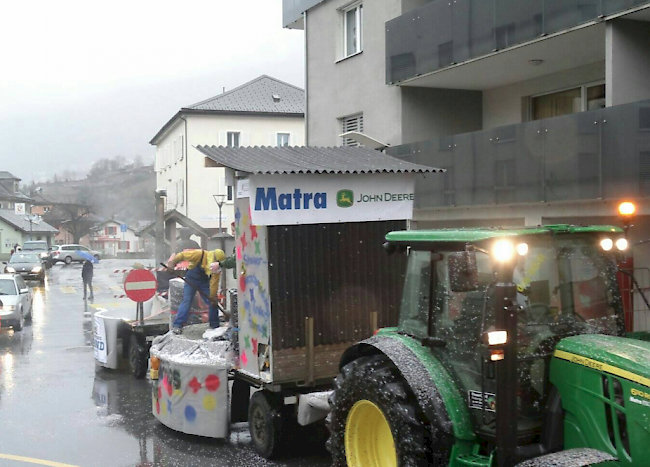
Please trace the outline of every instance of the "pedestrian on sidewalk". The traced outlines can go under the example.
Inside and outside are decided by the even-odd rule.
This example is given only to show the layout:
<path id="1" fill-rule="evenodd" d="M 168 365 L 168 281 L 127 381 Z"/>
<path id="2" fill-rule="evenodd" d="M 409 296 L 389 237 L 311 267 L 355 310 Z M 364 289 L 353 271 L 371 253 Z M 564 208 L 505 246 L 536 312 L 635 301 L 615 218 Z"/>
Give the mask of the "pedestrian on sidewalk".
<path id="1" fill-rule="evenodd" d="M 92 261 L 85 260 L 83 264 L 82 271 L 82 277 L 84 289 L 84 294 L 83 299 L 86 300 L 87 296 L 87 287 L 90 291 L 89 299 L 93 301 L 94 297 L 92 283 L 94 268 Z"/>
<path id="2" fill-rule="evenodd" d="M 192 302 L 197 290 L 204 300 L 209 297 L 209 324 L 211 328 L 219 327 L 219 319 L 218 298 L 221 270 L 219 262 L 225 260 L 225 253 L 219 249 L 208 251 L 200 249 L 183 251 L 173 257 L 168 266 L 168 272 L 173 273 L 176 264 L 183 261 L 189 261 L 188 270 L 186 275 L 182 301 L 173 324 L 174 333 L 180 333 L 188 317 Z"/>

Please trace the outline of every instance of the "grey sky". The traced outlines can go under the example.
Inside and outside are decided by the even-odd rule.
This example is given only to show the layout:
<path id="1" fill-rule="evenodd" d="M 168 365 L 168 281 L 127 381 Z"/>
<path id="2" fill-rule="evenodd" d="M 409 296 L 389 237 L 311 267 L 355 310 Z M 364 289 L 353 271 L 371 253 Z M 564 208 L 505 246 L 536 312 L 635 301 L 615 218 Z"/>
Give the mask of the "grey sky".
<path id="1" fill-rule="evenodd" d="M 154 149 L 147 143 L 155 133 L 181 106 L 191 104 L 220 93 L 223 87 L 230 89 L 263 73 L 304 87 L 303 32 L 283 29 L 281 25 L 281 0 L 187 0 L 183 2 L 163 0 L 114 0 L 107 2 L 88 0 L 27 0 L 5 3 L 0 21 L 0 43 L 4 44 L 0 70 L 0 170 L 9 170 L 26 181 L 49 177 L 66 169 L 85 170 L 98 158 L 120 155 L 130 158 L 138 154 L 152 161 Z"/>

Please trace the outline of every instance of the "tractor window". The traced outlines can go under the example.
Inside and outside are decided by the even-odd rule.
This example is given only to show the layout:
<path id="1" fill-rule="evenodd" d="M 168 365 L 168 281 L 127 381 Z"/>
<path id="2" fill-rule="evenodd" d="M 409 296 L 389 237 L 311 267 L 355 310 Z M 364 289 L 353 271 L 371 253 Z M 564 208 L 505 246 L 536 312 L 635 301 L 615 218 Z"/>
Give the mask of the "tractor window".
<path id="1" fill-rule="evenodd" d="M 418 251 L 412 250 L 409 259 L 401 304 L 399 328 L 404 331 L 410 334 L 421 338 L 427 336 L 427 328 L 429 309 L 431 301 L 431 264 L 432 253 L 429 251 Z"/>

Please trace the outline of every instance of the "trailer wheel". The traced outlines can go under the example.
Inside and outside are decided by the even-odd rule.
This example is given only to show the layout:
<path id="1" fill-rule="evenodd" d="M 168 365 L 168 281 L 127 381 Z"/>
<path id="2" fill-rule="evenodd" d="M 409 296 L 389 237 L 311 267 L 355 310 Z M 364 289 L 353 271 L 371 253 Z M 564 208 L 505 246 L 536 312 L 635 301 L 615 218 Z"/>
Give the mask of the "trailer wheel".
<path id="1" fill-rule="evenodd" d="M 132 373 L 135 378 L 140 379 L 144 378 L 147 372 L 148 366 L 147 350 L 146 346 L 143 342 L 143 339 L 139 338 L 136 334 L 131 334 L 129 341 L 129 365 Z"/>
<path id="2" fill-rule="evenodd" d="M 346 365 L 335 380 L 335 390 L 330 398 L 331 411 L 327 418 L 327 425 L 330 432 L 327 447 L 333 459 L 333 466 L 338 467 L 418 467 L 438 464 L 430 464 L 427 458 L 427 446 L 429 439 L 418 408 L 409 398 L 409 388 L 393 364 L 384 355 L 373 355 L 360 358 Z"/>
<path id="3" fill-rule="evenodd" d="M 248 416 L 248 422 L 252 440 L 254 447 L 258 454 L 267 459 L 272 459 L 280 455 L 283 430 L 283 421 L 282 412 L 275 401 L 273 396 L 262 390 L 254 393 L 250 400 Z"/>

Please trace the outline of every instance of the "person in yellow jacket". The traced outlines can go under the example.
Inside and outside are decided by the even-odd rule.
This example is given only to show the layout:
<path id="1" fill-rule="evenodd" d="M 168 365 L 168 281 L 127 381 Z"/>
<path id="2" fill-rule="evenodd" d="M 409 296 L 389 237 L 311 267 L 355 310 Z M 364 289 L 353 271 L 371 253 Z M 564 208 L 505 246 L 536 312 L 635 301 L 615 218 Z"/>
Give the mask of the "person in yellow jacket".
<path id="1" fill-rule="evenodd" d="M 185 277 L 185 282 L 183 293 L 183 297 L 173 324 L 173 331 L 179 334 L 188 317 L 192 302 L 197 291 L 199 291 L 202 297 L 209 297 L 209 323 L 212 328 L 219 327 L 219 311 L 217 306 L 221 269 L 219 263 L 226 258 L 225 253 L 219 249 L 208 251 L 200 249 L 182 251 L 174 256 L 168 265 L 168 270 L 172 271 L 177 263 L 184 261 L 189 261 L 188 271 Z"/>

